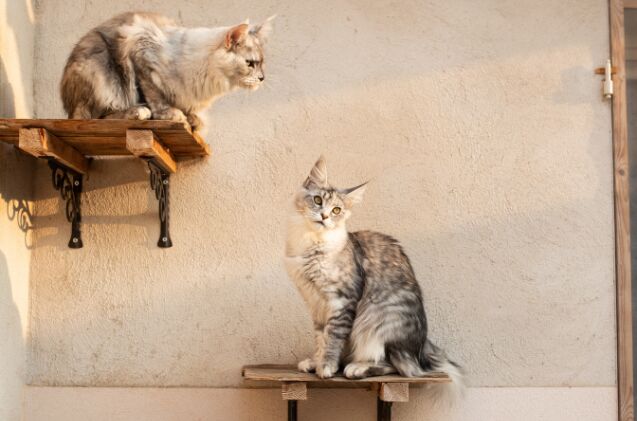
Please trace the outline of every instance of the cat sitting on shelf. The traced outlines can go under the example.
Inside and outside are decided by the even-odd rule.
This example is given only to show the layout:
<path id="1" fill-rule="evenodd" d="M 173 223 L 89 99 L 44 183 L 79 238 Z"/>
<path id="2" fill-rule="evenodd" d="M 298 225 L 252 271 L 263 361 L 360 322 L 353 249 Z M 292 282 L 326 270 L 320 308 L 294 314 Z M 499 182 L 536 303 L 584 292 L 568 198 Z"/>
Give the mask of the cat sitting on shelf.
<path id="1" fill-rule="evenodd" d="M 208 107 L 217 98 L 231 91 L 241 88 L 257 90 L 264 81 L 263 63 L 264 59 L 263 47 L 272 28 L 272 17 L 261 24 L 250 26 L 247 22 L 231 27 L 203 28 L 186 28 L 178 26 L 166 17 L 150 13 L 124 13 L 109 20 L 88 32 L 76 45 L 67 62 L 61 82 L 61 94 L 65 110 L 72 119 L 108 118 L 145 120 L 150 119 L 186 121 L 197 131 L 203 126 L 200 112 Z"/>
<path id="2" fill-rule="evenodd" d="M 358 379 L 395 373 L 408 377 L 421 377 L 435 371 L 445 371 L 453 380 L 450 397 L 455 397 L 462 388 L 462 369 L 430 340 L 422 293 L 409 259 L 398 241 L 385 234 L 369 231 L 348 232 L 346 225 L 355 204 L 362 200 L 365 184 L 345 189 L 338 189 L 328 183 L 325 160 L 321 158 L 316 162 L 309 175 L 294 197 L 289 219 L 285 260 L 288 272 L 308 306 L 313 321 L 316 347 L 314 356 L 298 363 L 298 369 L 304 372 L 315 372 L 320 378 L 331 378 L 341 367 L 346 378 Z"/>

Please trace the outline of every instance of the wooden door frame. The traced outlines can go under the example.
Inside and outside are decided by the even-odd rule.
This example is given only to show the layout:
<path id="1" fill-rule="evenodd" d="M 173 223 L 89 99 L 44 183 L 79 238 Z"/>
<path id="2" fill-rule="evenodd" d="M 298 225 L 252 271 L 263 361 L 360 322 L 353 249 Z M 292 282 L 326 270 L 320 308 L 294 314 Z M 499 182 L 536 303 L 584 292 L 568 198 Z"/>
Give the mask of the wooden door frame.
<path id="1" fill-rule="evenodd" d="M 618 397 L 618 421 L 634 421 L 633 391 L 632 320 L 630 225 L 629 202 L 630 198 L 629 181 L 627 123 L 624 18 L 624 8 L 637 8 L 637 0 L 609 0 L 610 38 L 611 60 L 617 71 L 613 78 L 615 91 L 612 100 L 613 161 L 614 165 L 614 200 L 615 234 L 616 286 L 617 320 L 617 375 Z"/>

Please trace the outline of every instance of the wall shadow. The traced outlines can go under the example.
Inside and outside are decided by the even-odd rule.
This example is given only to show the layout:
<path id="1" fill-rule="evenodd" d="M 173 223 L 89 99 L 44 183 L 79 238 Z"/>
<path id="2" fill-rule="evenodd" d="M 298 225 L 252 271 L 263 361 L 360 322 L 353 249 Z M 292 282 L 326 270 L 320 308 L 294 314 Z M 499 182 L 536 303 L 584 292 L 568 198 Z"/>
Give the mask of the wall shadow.
<path id="1" fill-rule="evenodd" d="M 91 227 L 96 225 L 109 226 L 116 230 L 118 225 L 124 225 L 143 228 L 147 233 L 143 244 L 151 247 L 156 243 L 159 233 L 158 210 L 158 202 L 150 186 L 148 166 L 137 158 L 106 158 L 92 160 L 89 174 L 84 179 L 81 200 L 82 223 L 81 228 L 83 237 L 91 231 Z M 37 186 L 34 199 L 39 203 L 38 212 L 30 215 L 32 223 L 38 230 L 37 247 L 52 246 L 58 248 L 66 248 L 71 227 L 65 216 L 66 203 L 52 184 L 50 170 L 46 162 L 38 161 L 35 182 Z M 131 238 L 131 242 L 138 244 L 140 238 Z M 51 199 L 55 200 L 53 205 L 45 202 Z M 85 247 L 90 245 L 85 239 Z M 122 202 L 122 196 L 128 197 Z M 115 202 L 119 206 L 112 206 Z"/>
<path id="2" fill-rule="evenodd" d="M 34 159 L 13 147 L 0 142 L 0 197 L 6 204 L 6 215 L 9 220 L 15 222 L 24 234 L 24 243 L 26 248 L 31 248 L 31 237 L 33 226 L 33 183 Z M 12 31 L 16 42 L 18 51 L 11 51 L 8 42 L 9 37 L 4 34 L 3 38 L 7 44 L 0 46 L 3 52 L 12 52 L 17 58 L 15 62 L 6 63 L 6 57 L 0 54 L 0 117 L 5 118 L 23 117 L 24 110 L 18 110 L 17 104 L 21 101 L 28 104 L 32 98 L 18 98 L 15 87 L 9 76 L 7 66 L 18 69 L 21 75 L 25 66 L 20 59 L 24 53 L 20 47 L 29 48 L 33 45 L 20 45 L 22 41 L 30 36 L 33 26 L 33 8 L 30 0 L 19 1 L 5 0 L 0 3 L 4 10 L 6 19 L 4 32 Z M 25 86 L 31 86 L 30 81 L 26 81 Z"/>
<path id="3" fill-rule="evenodd" d="M 0 323 L 3 327 L 0 339 L 0 385 L 0 395 L 3 399 L 0 403 L 0 419 L 9 421 L 22 419 L 21 409 L 22 397 L 22 390 L 24 382 L 24 370 L 26 354 L 19 311 L 13 299 L 12 282 L 9 275 L 8 263 L 4 253 L 0 251 Z"/>
<path id="4" fill-rule="evenodd" d="M 23 238 L 24 246 L 28 249 L 33 248 L 34 221 L 33 182 L 32 176 L 34 168 L 34 163 L 32 158 L 25 155 L 14 147 L 0 143 L 0 197 L 4 202 L 6 209 L 4 216 L 18 227 L 24 233 Z"/>
<path id="5" fill-rule="evenodd" d="M 22 319 L 26 320 L 29 291 L 29 261 L 32 235 L 34 160 L 9 144 L 0 143 L 0 270 L 0 323 L 2 327 L 0 341 L 0 420 L 17 421 L 23 419 L 23 391 L 26 375 L 26 344 Z M 32 116 L 32 79 L 31 74 L 33 66 L 33 0 L 0 0 L 0 6 L 3 10 L 0 20 L 0 89 L 0 118 L 23 118 Z M 22 248 L 20 234 L 26 250 Z"/>

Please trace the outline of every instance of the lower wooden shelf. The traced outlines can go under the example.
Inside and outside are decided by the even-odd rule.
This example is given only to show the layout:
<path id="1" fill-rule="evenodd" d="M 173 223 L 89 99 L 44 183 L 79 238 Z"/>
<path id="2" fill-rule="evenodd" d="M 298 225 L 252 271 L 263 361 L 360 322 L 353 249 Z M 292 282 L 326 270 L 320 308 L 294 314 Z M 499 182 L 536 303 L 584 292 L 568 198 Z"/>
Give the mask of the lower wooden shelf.
<path id="1" fill-rule="evenodd" d="M 160 232 L 159 247 L 171 247 L 172 243 L 169 233 L 169 202 L 168 198 L 170 174 L 176 173 L 178 160 L 203 157 L 210 154 L 210 148 L 198 134 L 192 131 L 188 123 L 153 120 L 140 121 L 132 120 L 77 120 L 55 119 L 0 119 L 0 141 L 10 144 L 35 157 L 48 160 L 52 171 L 53 184 L 66 202 L 66 217 L 72 225 L 72 231 L 69 248 L 79 248 L 83 246 L 80 227 L 81 219 L 81 199 L 83 176 L 88 173 L 91 158 L 103 156 L 133 156 L 147 161 L 150 171 L 150 183 L 159 202 Z"/>
<path id="2" fill-rule="evenodd" d="M 322 379 L 314 374 L 299 372 L 294 366 L 286 365 L 255 365 L 243 367 L 242 374 L 247 386 L 274 387 L 281 387 L 282 393 L 282 398 L 288 402 L 288 421 L 297 421 L 297 401 L 308 399 L 307 391 L 308 387 L 325 388 L 364 388 L 378 392 L 377 407 L 378 421 L 391 421 L 391 407 L 393 402 L 408 402 L 410 386 L 419 386 L 430 384 L 450 383 L 451 379 L 446 373 L 436 372 L 429 373 L 427 376 L 414 378 L 391 375 L 372 377 L 356 380 L 346 378 L 340 375 L 327 379 Z"/>

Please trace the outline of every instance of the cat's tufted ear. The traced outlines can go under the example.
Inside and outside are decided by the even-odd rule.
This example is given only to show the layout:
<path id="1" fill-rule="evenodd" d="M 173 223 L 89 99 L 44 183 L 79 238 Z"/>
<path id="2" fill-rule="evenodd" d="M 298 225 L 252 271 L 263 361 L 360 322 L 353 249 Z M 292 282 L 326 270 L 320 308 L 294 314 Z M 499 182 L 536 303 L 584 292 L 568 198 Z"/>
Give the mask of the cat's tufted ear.
<path id="1" fill-rule="evenodd" d="M 359 203 L 362 201 L 367 184 L 367 182 L 359 185 L 351 188 L 340 190 L 341 194 L 345 195 L 346 202 L 348 206 L 353 206 L 351 205 Z"/>
<path id="2" fill-rule="evenodd" d="M 264 44 L 266 43 L 273 29 L 273 21 L 276 17 L 276 15 L 272 15 L 260 24 L 256 25 L 251 29 L 251 33 L 253 34 Z"/>
<path id="3" fill-rule="evenodd" d="M 225 37 L 225 46 L 228 50 L 232 48 L 244 40 L 248 32 L 249 28 L 249 24 L 247 22 L 235 26 L 229 29 Z"/>
<path id="4" fill-rule="evenodd" d="M 309 175 L 305 181 L 303 185 L 306 189 L 313 185 L 320 188 L 328 187 L 327 176 L 327 170 L 325 160 L 323 156 L 320 156 L 313 167 Z"/>

